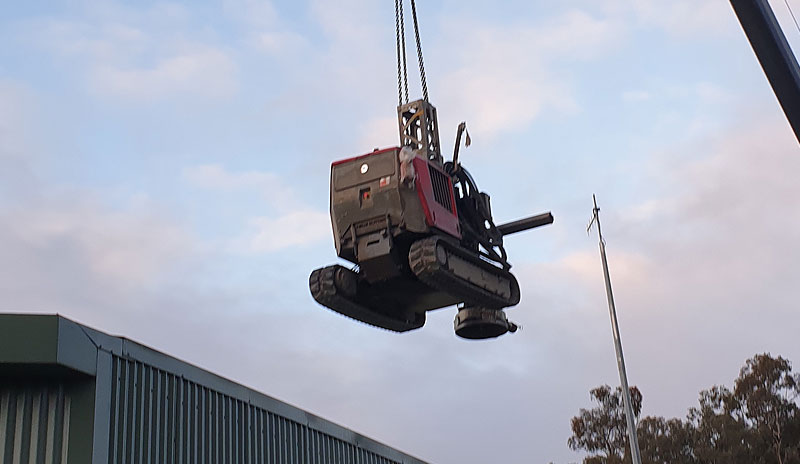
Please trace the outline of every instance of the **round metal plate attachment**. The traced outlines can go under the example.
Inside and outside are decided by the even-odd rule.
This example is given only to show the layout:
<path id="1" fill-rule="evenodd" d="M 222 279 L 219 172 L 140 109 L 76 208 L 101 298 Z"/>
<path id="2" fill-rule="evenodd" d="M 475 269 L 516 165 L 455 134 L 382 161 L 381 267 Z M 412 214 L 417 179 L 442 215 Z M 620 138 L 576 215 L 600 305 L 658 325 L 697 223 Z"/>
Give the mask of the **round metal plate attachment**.
<path id="1" fill-rule="evenodd" d="M 482 339 L 495 338 L 509 332 L 515 332 L 517 329 L 517 325 L 508 321 L 504 312 L 502 309 L 492 309 L 476 307 L 461 307 L 458 312 L 455 319 L 454 324 L 455 331 L 457 336 L 468 339 Z"/>

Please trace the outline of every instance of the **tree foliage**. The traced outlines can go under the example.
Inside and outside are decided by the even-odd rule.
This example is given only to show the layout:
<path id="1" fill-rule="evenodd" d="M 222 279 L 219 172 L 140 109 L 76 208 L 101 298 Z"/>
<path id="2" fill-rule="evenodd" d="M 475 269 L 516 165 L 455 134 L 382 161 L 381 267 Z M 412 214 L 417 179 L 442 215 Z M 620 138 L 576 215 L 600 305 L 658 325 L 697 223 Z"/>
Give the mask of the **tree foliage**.
<path id="1" fill-rule="evenodd" d="M 683 464 L 695 463 L 693 456 L 693 437 L 691 427 L 679 419 L 665 419 L 661 417 L 655 417 L 647 416 L 637 424 L 637 431 L 643 463 L 652 464 Z"/>
<path id="2" fill-rule="evenodd" d="M 752 435 L 745 425 L 735 417 L 731 409 L 732 399 L 730 390 L 723 386 L 716 386 L 706 390 L 701 391 L 698 400 L 699 405 L 690 409 L 687 418 L 687 425 L 691 428 L 693 436 L 693 455 L 698 463 L 726 463 L 735 464 L 756 463 L 751 459 L 758 455 L 754 447 Z"/>
<path id="3" fill-rule="evenodd" d="M 572 419 L 571 424 L 573 435 L 568 441 L 568 445 L 574 450 L 582 449 L 595 454 L 594 459 L 586 462 L 596 464 L 610 464 L 623 463 L 628 449 L 627 426 L 623 399 L 622 388 L 618 386 L 614 391 L 607 384 L 590 390 L 590 397 L 599 404 L 596 408 L 588 409 L 581 409 L 579 415 Z M 631 401 L 635 416 L 637 419 L 641 411 L 642 397 L 641 393 L 635 386 L 630 388 Z"/>
<path id="4" fill-rule="evenodd" d="M 733 389 L 723 386 L 716 386 L 700 392 L 697 406 L 690 408 L 685 419 L 656 417 L 644 417 L 636 426 L 643 464 L 800 464 L 800 410 L 797 405 L 800 394 L 800 375 L 792 373 L 791 362 L 781 357 L 773 357 L 769 354 L 759 354 L 747 360 L 734 382 Z M 567 441 L 571 449 L 588 452 L 583 464 L 619 464 L 631 462 L 621 390 L 604 385 L 594 389 L 589 393 L 598 406 L 591 409 L 582 409 L 571 421 L 573 435 Z M 642 396 L 637 387 L 630 387 L 637 419 L 641 410 Z"/>
<path id="5" fill-rule="evenodd" d="M 777 463 L 800 462 L 798 443 L 798 406 L 796 401 L 800 390 L 800 376 L 792 374 L 790 362 L 782 357 L 773 358 L 767 354 L 760 354 L 747 361 L 735 383 L 732 398 L 733 413 L 749 429 L 754 431 L 770 448 Z"/>

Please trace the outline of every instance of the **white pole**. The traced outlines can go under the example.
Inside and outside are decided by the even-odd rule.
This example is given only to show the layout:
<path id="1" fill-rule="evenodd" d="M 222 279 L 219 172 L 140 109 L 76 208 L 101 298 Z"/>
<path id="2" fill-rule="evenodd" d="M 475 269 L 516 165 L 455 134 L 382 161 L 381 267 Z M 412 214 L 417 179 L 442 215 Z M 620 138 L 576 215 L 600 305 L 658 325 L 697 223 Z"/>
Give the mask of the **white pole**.
<path id="1" fill-rule="evenodd" d="M 637 436 L 635 420 L 627 377 L 619 329 L 609 273 L 604 240 L 602 234 L 600 225 L 599 210 L 594 194 L 593 199 L 594 204 L 592 221 L 589 226 L 596 222 L 598 233 L 600 251 L 603 269 L 608 305 L 612 328 L 612 332 L 615 346 L 617 363 L 623 394 L 627 421 L 627 425 L 633 464 L 641 464 L 641 458 Z"/>

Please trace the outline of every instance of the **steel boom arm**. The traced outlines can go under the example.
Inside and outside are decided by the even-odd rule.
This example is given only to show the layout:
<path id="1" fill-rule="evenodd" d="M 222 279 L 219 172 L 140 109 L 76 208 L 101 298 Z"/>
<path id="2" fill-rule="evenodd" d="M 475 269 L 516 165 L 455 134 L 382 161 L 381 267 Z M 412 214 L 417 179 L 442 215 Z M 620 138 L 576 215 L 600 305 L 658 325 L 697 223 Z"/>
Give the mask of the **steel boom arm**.
<path id="1" fill-rule="evenodd" d="M 800 68 L 767 0 L 729 0 L 751 45 L 798 140 L 800 143 Z"/>

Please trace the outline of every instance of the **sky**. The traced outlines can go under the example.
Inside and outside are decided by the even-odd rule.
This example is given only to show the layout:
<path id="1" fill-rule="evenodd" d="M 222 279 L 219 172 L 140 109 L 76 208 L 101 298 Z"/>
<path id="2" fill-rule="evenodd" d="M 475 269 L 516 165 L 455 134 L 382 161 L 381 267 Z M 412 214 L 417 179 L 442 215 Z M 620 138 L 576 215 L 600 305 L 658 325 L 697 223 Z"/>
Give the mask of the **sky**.
<path id="1" fill-rule="evenodd" d="M 242 383 L 435 464 L 579 462 L 583 455 L 568 450 L 569 419 L 590 404 L 589 389 L 618 381 L 596 236 L 586 234 L 594 193 L 598 197 L 630 381 L 643 391 L 643 414 L 683 418 L 703 388 L 731 383 L 747 358 L 765 351 L 800 363 L 798 296 L 800 219 L 799 146 L 728 3 L 719 0 L 419 1 L 418 10 L 430 98 L 438 109 L 444 152 L 449 154 L 458 122 L 466 120 L 473 142 L 459 157 L 491 199 L 497 223 L 552 210 L 554 225 L 506 238 L 506 248 L 522 288 L 522 302 L 507 314 L 524 329 L 492 341 L 466 341 L 453 335 L 454 308 L 429 313 L 425 328 L 399 335 L 361 325 L 317 305 L 308 293 L 308 276 L 313 269 L 337 262 L 328 215 L 329 162 L 397 144 L 394 9 L 390 1 L 346 0 L 175 2 L 80 0 L 12 2 L 0 11 L 0 312 L 56 313 L 98 329 L 132 339 Z M 783 1 L 771 2 L 795 51 L 800 37 Z M 414 60 L 409 61 L 412 99 L 421 95 Z"/>

